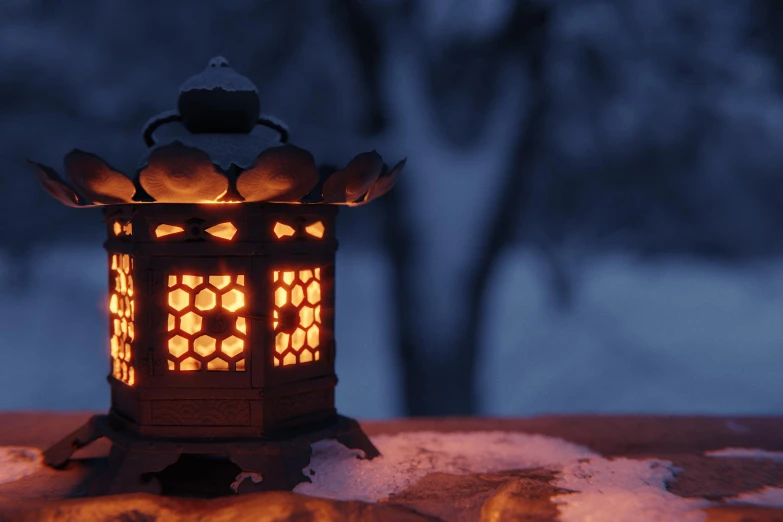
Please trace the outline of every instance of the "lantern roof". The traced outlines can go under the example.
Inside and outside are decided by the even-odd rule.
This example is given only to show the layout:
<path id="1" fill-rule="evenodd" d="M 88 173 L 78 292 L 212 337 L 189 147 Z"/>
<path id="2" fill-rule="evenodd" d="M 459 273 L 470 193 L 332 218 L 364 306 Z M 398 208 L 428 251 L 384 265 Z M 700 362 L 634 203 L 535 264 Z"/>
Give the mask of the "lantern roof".
<path id="1" fill-rule="evenodd" d="M 150 119 L 141 133 L 148 149 L 134 175 L 130 176 L 115 169 L 97 155 L 75 148 L 64 157 L 65 179 L 53 169 L 32 160 L 39 182 L 51 195 L 66 205 L 76 207 L 144 203 L 205 203 L 256 202 L 361 205 L 383 195 L 393 187 L 405 163 L 404 159 L 389 169 L 375 150 L 358 154 L 342 169 L 324 167 L 318 168 L 311 153 L 288 142 L 289 133 L 285 124 L 273 117 L 260 114 L 260 102 L 256 85 L 233 69 L 223 57 L 211 59 L 205 70 L 185 81 L 179 91 L 177 110 L 167 111 Z M 278 135 L 274 139 L 255 132 L 258 127 L 272 129 Z M 166 126 L 165 138 L 156 138 L 156 132 Z"/>

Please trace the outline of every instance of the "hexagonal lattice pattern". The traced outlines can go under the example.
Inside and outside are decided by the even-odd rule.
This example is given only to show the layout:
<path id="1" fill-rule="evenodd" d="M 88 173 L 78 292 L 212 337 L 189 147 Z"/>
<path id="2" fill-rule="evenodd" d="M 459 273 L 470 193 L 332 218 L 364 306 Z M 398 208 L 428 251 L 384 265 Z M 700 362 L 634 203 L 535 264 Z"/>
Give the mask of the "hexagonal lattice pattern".
<path id="1" fill-rule="evenodd" d="M 244 286 L 244 275 L 204 275 L 168 275 L 168 291 L 167 302 L 169 310 L 167 328 L 169 335 L 167 343 L 168 369 L 172 371 L 245 371 L 247 324 L 245 317 L 237 317 L 237 312 L 245 308 L 247 291 Z"/>
<path id="2" fill-rule="evenodd" d="M 273 274 L 275 307 L 273 313 L 273 327 L 275 331 L 275 343 L 274 366 L 291 365 L 321 360 L 320 342 L 321 322 L 321 268 L 309 270 L 289 271 L 275 270 Z"/>
<path id="3" fill-rule="evenodd" d="M 110 338 L 110 352 L 112 365 L 111 374 L 114 378 L 132 386 L 135 384 L 135 371 L 133 365 L 133 341 L 135 337 L 135 308 L 134 301 L 133 260 L 128 254 L 111 254 L 110 269 L 112 284 L 110 291 L 109 304 L 111 337 Z"/>

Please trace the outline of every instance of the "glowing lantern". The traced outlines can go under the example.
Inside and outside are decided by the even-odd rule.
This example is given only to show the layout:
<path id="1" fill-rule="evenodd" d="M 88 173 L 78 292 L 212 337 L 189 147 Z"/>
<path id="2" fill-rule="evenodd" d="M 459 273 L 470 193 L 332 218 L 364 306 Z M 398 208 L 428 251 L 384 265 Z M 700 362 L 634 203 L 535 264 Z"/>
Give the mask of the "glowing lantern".
<path id="1" fill-rule="evenodd" d="M 310 153 L 287 143 L 286 127 L 270 117 L 260 117 L 256 86 L 216 57 L 202 73 L 188 80 L 180 91 L 178 110 L 152 119 L 143 132 L 150 152 L 132 180 L 94 155 L 74 149 L 65 159 L 66 181 L 50 168 L 34 163 L 42 186 L 61 202 L 73 207 L 104 207 L 109 267 L 109 336 L 111 408 L 45 452 L 48 465 L 63 466 L 75 450 L 103 436 L 113 441 L 108 478 L 102 482 L 113 492 L 138 491 L 160 492 L 159 481 L 150 477 L 175 463 L 184 454 L 225 455 L 244 472 L 262 474 L 262 482 L 243 481 L 238 490 L 289 489 L 306 479 L 301 470 L 309 463 L 312 442 L 331 437 L 371 458 L 379 454 L 354 420 L 338 415 L 335 409 L 334 274 L 336 205 L 358 206 L 384 194 L 393 186 L 405 162 L 387 170 L 376 151 L 358 155 L 342 170 L 317 169 Z M 156 128 L 169 126 L 168 141 L 155 143 Z M 269 128 L 280 136 L 271 140 Z"/>

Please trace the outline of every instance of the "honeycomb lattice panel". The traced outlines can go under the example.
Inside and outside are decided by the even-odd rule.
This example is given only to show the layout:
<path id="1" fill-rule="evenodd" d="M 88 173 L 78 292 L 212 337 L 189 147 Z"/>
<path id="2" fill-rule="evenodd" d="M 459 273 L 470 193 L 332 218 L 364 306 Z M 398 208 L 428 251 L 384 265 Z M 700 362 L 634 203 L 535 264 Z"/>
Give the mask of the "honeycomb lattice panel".
<path id="1" fill-rule="evenodd" d="M 247 320 L 237 314 L 246 304 L 245 275 L 211 275 L 207 276 L 193 275 L 168 275 L 167 305 L 169 310 L 167 327 L 169 334 L 167 342 L 168 369 L 174 371 L 246 371 Z"/>
<path id="2" fill-rule="evenodd" d="M 273 325 L 275 336 L 274 366 L 300 364 L 321 360 L 321 348 L 320 344 L 322 324 L 321 319 L 321 268 L 305 270 L 291 271 L 277 270 L 273 272 L 273 283 L 275 307 L 273 313 Z"/>
<path id="3" fill-rule="evenodd" d="M 111 254 L 111 285 L 109 303 L 111 335 L 110 340 L 110 351 L 113 377 L 131 386 L 135 385 L 135 371 L 133 367 L 133 342 L 135 335 L 135 326 L 134 285 L 132 273 L 133 267 L 133 260 L 128 254 Z"/>

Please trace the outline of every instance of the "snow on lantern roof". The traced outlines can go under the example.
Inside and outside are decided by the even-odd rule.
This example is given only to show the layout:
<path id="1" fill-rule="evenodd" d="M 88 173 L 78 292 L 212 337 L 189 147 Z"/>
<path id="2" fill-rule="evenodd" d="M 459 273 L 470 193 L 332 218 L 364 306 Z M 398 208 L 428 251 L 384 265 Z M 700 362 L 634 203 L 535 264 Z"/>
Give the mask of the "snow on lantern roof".
<path id="1" fill-rule="evenodd" d="M 77 207 L 139 203 L 201 203 L 256 202 L 326 204 L 355 206 L 367 203 L 389 191 L 394 185 L 405 164 L 404 159 L 389 170 L 376 150 L 358 154 L 341 170 L 318 168 L 311 153 L 288 143 L 288 131 L 284 123 L 270 116 L 259 115 L 260 103 L 256 86 L 247 78 L 234 71 L 223 57 L 211 59 L 205 70 L 185 81 L 180 89 L 176 111 L 167 111 L 149 120 L 143 129 L 143 137 L 149 149 L 135 175 L 131 177 L 115 169 L 95 154 L 75 149 L 64 157 L 65 180 L 53 169 L 33 161 L 39 182 L 49 194 L 68 206 Z M 278 137 L 271 140 L 252 133 L 258 125 L 277 131 Z M 166 139 L 157 143 L 154 134 L 159 127 L 173 123 Z"/>

